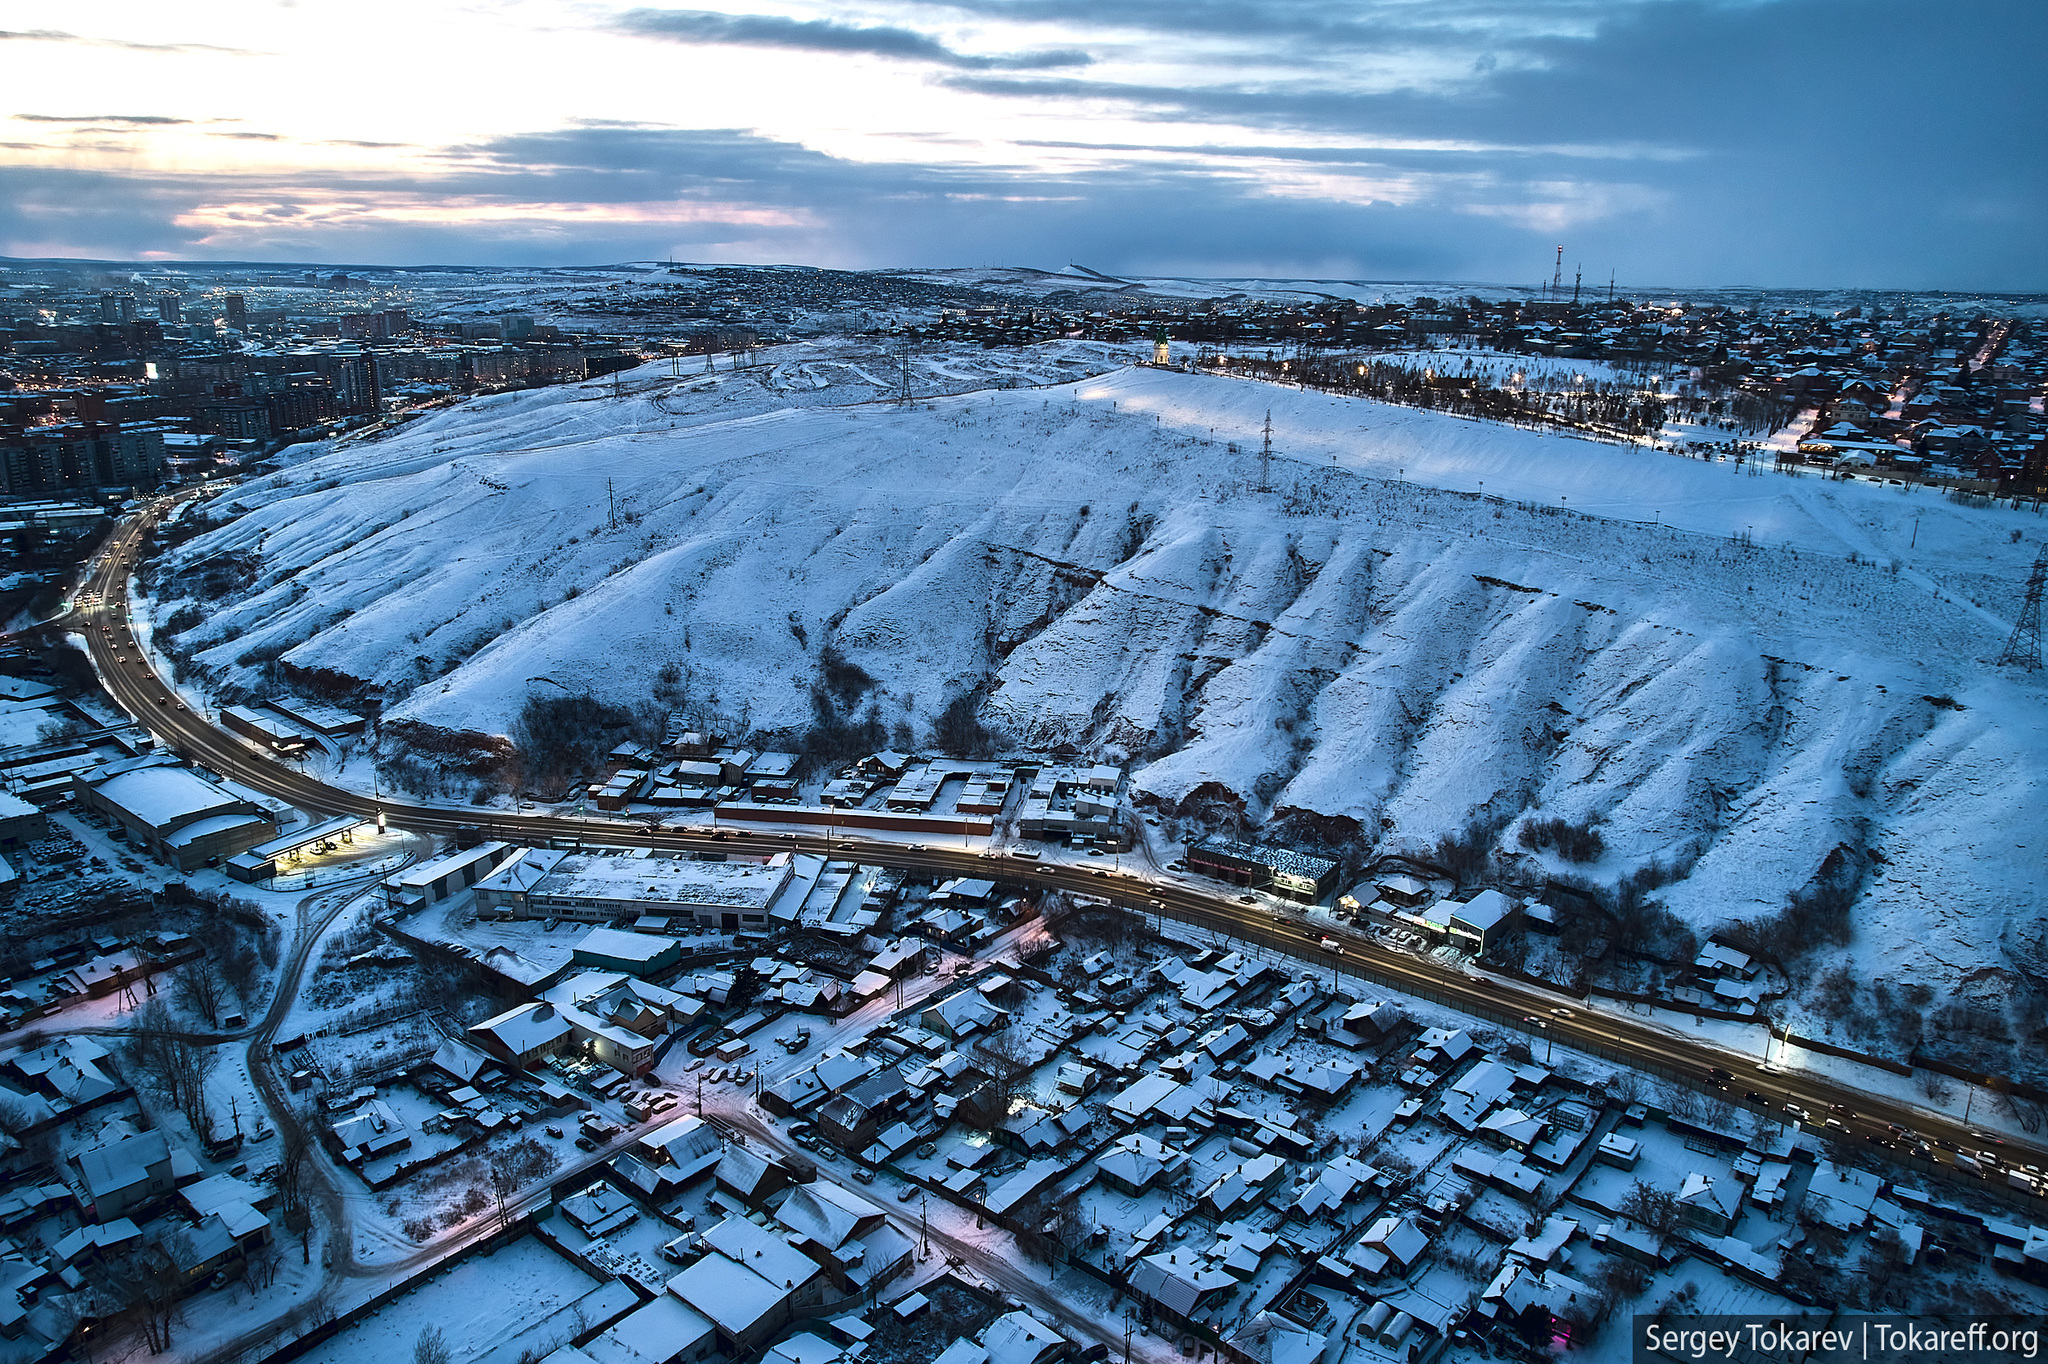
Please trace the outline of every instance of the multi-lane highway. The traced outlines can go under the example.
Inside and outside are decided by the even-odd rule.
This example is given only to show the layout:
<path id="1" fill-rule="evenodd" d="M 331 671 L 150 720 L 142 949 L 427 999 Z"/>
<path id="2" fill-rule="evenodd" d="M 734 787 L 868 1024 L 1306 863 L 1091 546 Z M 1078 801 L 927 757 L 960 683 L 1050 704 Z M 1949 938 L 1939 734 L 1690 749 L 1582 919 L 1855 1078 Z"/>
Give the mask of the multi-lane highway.
<path id="1" fill-rule="evenodd" d="M 1394 950 L 1363 934 L 1306 924 L 1281 902 L 1260 897 L 1243 904 L 1238 889 L 1196 879 L 1012 859 L 976 849 L 914 845 L 832 832 L 704 831 L 601 818 L 502 812 L 381 799 L 327 785 L 242 743 L 193 710 L 157 675 L 130 627 L 126 585 L 150 526 L 171 504 L 161 503 L 121 524 L 91 567 L 65 623 L 83 632 L 100 675 L 113 698 L 175 751 L 299 808 L 321 814 L 383 815 L 392 826 L 439 834 L 482 824 L 491 837 L 544 844 L 570 842 L 680 850 L 734 849 L 737 844 L 844 854 L 866 862 L 938 874 L 989 876 L 1108 899 L 1148 913 L 1181 920 L 1269 952 L 1300 958 L 1320 971 L 1368 980 L 1526 1031 L 1540 1044 L 1575 1048 L 1792 1121 L 1802 1112 L 1822 1134 L 1933 1172 L 1961 1176 L 1952 1152 L 1986 1152 L 2004 1169 L 2048 1166 L 2048 1154 L 2038 1142 L 1982 1137 L 1948 1115 L 1790 1066 L 1761 1069 L 1762 1037 L 1756 1054 L 1739 1054 L 1676 1029 L 1443 962 Z M 1341 944 L 1341 953 L 1321 946 L 1327 936 Z"/>

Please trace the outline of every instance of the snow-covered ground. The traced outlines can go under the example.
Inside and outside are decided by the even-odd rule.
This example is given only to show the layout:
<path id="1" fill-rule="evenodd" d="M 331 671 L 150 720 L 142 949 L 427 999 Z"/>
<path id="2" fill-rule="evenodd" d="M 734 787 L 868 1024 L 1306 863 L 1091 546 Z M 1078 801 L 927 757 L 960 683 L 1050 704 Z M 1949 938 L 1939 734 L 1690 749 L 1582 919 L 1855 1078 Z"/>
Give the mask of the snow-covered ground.
<path id="1" fill-rule="evenodd" d="M 1991 670 L 2048 520 L 1867 484 L 1796 478 L 1238 379 L 1128 368 L 1041 388 L 994 388 L 898 406 L 868 402 L 891 376 L 847 342 L 770 350 L 757 369 L 672 376 L 665 361 L 609 382 L 483 398 L 246 485 L 211 510 L 244 513 L 173 556 L 255 555 L 254 587 L 218 603 L 187 641 L 221 675 L 249 682 L 264 653 L 381 684 L 388 718 L 503 735 L 528 694 L 562 688 L 630 704 L 672 663 L 691 705 L 740 729 L 793 731 L 809 722 L 820 653 L 829 643 L 875 679 L 860 704 L 925 736 L 950 699 L 981 687 L 984 717 L 1029 746 L 1069 739 L 1132 763 L 1137 787 L 1167 803 L 1227 792 L 1261 815 L 1298 810 L 1354 822 L 1366 835 L 1432 840 L 1483 813 L 1533 812 L 1602 821 L 1608 878 L 1651 860 L 1697 860 L 1663 900 L 1699 928 L 1776 909 L 1836 845 L 1864 836 L 1885 861 L 1857 912 L 1859 972 L 1985 989 L 2044 953 L 2038 850 L 2048 842 L 2042 685 Z M 1016 356 L 1000 379 L 979 349 L 923 356 L 924 372 L 956 383 L 1043 382 L 1106 358 L 1072 343 Z M 1270 409 L 1275 456 L 1263 475 L 1257 448 Z"/>

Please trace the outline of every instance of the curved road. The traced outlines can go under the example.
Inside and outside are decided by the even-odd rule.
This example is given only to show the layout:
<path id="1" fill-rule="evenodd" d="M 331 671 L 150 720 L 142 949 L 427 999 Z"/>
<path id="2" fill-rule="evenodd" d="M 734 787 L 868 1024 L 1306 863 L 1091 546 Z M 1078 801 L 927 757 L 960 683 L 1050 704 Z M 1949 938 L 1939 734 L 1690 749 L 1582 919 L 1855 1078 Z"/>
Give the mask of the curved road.
<path id="1" fill-rule="evenodd" d="M 1008 879 L 1100 897 L 1217 932 L 1337 972 L 1352 974 L 1492 1020 L 1782 1116 L 1790 1104 L 1807 1110 L 1813 1127 L 1835 1112 L 1841 1137 L 1891 1141 L 1894 1127 L 1913 1129 L 1931 1145 L 1994 1150 L 2008 1164 L 2048 1162 L 2048 1149 L 2035 1142 L 1993 1143 L 1947 1116 L 1810 1073 L 1760 1068 L 1757 1058 L 1631 1016 L 1591 1009 L 1568 997 L 1388 949 L 1362 934 L 1305 924 L 1279 902 L 1259 897 L 1246 906 L 1230 887 L 1055 864 L 1003 862 Z M 829 834 L 727 832 L 716 835 L 652 823 L 544 814 L 518 814 L 375 798 L 324 784 L 245 745 L 190 710 L 155 673 L 130 628 L 125 588 L 149 529 L 172 502 L 166 499 L 119 525 L 90 567 L 70 613 L 56 622 L 83 631 L 95 665 L 113 698 L 175 751 L 292 805 L 321 814 L 383 815 L 394 826 L 436 834 L 481 824 L 492 837 L 543 844 L 573 841 L 674 850 L 731 849 L 731 840 L 809 852 L 843 851 L 861 861 L 931 873 L 986 876 L 996 869 L 984 852 L 895 843 L 832 830 Z M 1932 1164 L 1951 1166 L 1945 1151 L 1935 1151 Z M 1319 946 L 1326 937 L 1342 945 L 1338 952 Z"/>

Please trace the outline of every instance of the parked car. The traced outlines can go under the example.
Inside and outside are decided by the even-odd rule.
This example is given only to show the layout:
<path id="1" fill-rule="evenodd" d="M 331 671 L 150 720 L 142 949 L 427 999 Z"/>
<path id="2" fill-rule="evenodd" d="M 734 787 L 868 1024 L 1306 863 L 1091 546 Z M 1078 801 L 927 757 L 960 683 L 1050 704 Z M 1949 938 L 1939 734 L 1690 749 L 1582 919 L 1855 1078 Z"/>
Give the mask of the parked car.
<path id="1" fill-rule="evenodd" d="M 574 1140 L 577 1148 L 586 1152 L 593 1152 L 598 1149 L 598 1143 L 587 1135 L 580 1135 Z"/>

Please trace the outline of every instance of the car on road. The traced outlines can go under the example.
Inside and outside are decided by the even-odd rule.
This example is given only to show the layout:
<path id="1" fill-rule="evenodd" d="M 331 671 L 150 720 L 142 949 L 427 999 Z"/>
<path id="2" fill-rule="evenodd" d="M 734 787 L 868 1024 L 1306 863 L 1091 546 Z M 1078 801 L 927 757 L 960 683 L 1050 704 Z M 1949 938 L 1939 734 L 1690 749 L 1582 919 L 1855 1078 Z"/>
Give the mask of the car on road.
<path id="1" fill-rule="evenodd" d="M 1711 1069 L 1709 1073 L 1710 1078 L 1717 1087 L 1725 1087 L 1733 1078 L 1731 1073 L 1724 1069 L 1716 1067 Z"/>
<path id="2" fill-rule="evenodd" d="M 1568 1009 L 1560 1007 L 1554 1007 L 1547 1011 L 1551 1016 L 1563 1019 L 1568 1019 L 1574 1016 L 1572 1011 Z"/>
<path id="3" fill-rule="evenodd" d="M 1744 1093 L 1745 1101 L 1769 1108 L 1769 1102 L 1763 1095 L 1755 1091 L 1751 1090 Z"/>
<path id="4" fill-rule="evenodd" d="M 1243 894 L 1236 897 L 1238 902 L 1246 904 L 1257 904 L 1256 897 L 1250 894 Z"/>
<path id="5" fill-rule="evenodd" d="M 917 1185 L 906 1183 L 897 1192 L 897 1201 L 907 1203 L 917 1197 L 920 1191 Z"/>

